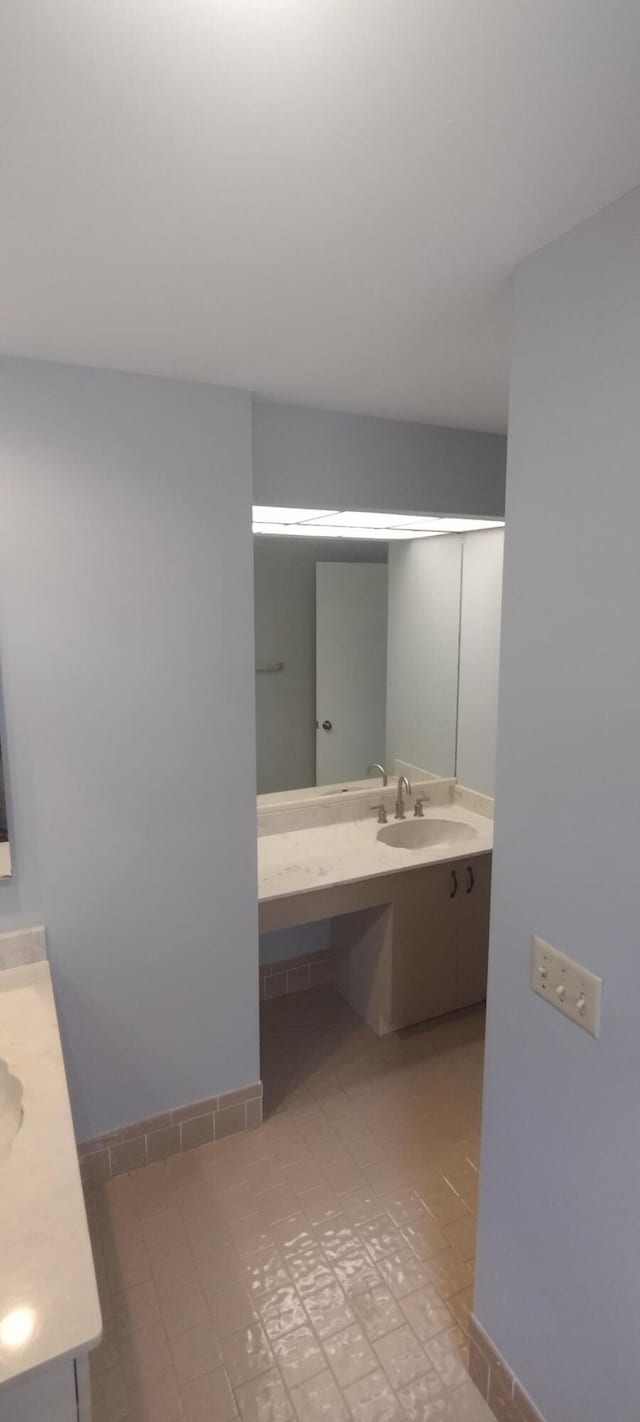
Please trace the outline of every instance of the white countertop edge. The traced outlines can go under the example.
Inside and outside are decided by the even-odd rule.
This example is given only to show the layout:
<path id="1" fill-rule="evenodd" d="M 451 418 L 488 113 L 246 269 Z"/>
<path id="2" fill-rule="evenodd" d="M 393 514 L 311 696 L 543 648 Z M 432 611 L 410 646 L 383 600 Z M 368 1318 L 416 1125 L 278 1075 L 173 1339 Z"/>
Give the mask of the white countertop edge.
<path id="1" fill-rule="evenodd" d="M 29 1341 L 16 1351 L 0 1346 L 0 1394 L 54 1364 L 83 1355 L 101 1341 L 102 1320 L 49 965 L 47 961 L 38 961 L 0 971 L 0 1053 L 24 1085 L 24 1118 L 6 1159 L 0 1161 L 0 1319 L 18 1308 L 32 1308 L 39 1323 Z"/>
<path id="2" fill-rule="evenodd" d="M 340 837 L 350 826 L 335 825 L 336 847 L 326 845 L 333 828 L 301 830 L 271 836 L 259 841 L 263 863 L 259 867 L 259 905 L 373 879 L 475 857 L 493 850 L 493 822 L 485 817 L 456 805 L 446 805 L 426 812 L 427 817 L 444 817 L 469 823 L 475 834 L 467 840 L 412 849 L 391 847 L 378 841 L 375 823 L 371 825 L 372 837 L 347 847 L 340 844 Z M 308 861 L 311 867 L 302 883 L 299 878 L 305 850 L 313 850 Z M 357 821 L 352 825 L 359 835 L 369 826 L 369 822 Z M 317 846 L 317 835 L 322 834 L 322 853 Z M 286 863 L 290 851 L 291 867 Z M 265 865 L 264 859 L 275 861 Z"/>
<path id="3" fill-rule="evenodd" d="M 488 836 L 488 842 L 479 844 L 478 839 L 470 840 L 467 848 L 459 843 L 454 847 L 450 846 L 446 853 L 438 854 L 431 858 L 419 858 L 416 862 L 396 864 L 334 879 L 320 879 L 316 882 L 297 888 L 292 888 L 276 893 L 259 893 L 258 904 L 277 902 L 278 900 L 326 890 L 330 891 L 349 884 L 363 882 L 369 879 L 386 877 L 402 872 L 410 872 L 456 860 L 474 858 L 486 853 L 491 853 L 493 848 L 492 837 Z M 405 854 L 418 854 L 418 851 L 404 850 Z"/>

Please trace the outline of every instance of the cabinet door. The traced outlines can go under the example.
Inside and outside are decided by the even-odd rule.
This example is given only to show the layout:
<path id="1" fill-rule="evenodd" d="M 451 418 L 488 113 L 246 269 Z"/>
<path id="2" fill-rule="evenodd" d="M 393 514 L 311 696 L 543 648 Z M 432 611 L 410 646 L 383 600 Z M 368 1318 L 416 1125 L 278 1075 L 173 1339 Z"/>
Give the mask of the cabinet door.
<path id="1" fill-rule="evenodd" d="M 462 1007 L 481 1002 L 486 996 L 491 874 L 491 854 L 485 854 L 466 861 L 459 860 L 458 926 L 457 979 L 457 1006 Z"/>
<path id="2" fill-rule="evenodd" d="M 394 900 L 393 915 L 392 1022 L 394 1028 L 407 1026 L 452 1011 L 456 1005 L 456 952 L 458 905 L 463 888 L 458 865 L 440 864 L 421 871 L 412 871 L 403 875 L 402 890 Z"/>

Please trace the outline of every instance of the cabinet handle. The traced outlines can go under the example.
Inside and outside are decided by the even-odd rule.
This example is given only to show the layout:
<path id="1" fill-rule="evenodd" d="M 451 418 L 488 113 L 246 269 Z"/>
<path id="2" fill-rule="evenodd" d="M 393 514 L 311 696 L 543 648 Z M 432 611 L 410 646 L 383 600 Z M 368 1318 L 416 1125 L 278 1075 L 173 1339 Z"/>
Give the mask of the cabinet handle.
<path id="1" fill-rule="evenodd" d="M 457 876 L 455 870 L 450 871 L 451 887 L 450 891 L 449 896 L 452 900 L 456 896 L 458 889 L 458 883 Z"/>
<path id="2" fill-rule="evenodd" d="M 468 883 L 467 891 L 466 889 L 467 894 L 471 893 L 474 887 L 475 881 L 472 867 L 468 865 L 467 869 Z"/>

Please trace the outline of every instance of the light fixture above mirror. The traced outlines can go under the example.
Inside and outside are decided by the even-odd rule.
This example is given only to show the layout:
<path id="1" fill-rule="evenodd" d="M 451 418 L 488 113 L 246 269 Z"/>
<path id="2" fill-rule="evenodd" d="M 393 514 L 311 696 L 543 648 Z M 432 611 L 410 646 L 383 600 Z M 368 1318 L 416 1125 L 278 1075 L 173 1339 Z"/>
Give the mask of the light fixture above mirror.
<path id="1" fill-rule="evenodd" d="M 454 533 L 472 532 L 477 530 L 504 527 L 504 520 L 398 514 L 368 511 L 303 509 L 269 506 L 253 506 L 253 530 L 255 534 L 325 538 L 396 540 L 422 538 Z"/>

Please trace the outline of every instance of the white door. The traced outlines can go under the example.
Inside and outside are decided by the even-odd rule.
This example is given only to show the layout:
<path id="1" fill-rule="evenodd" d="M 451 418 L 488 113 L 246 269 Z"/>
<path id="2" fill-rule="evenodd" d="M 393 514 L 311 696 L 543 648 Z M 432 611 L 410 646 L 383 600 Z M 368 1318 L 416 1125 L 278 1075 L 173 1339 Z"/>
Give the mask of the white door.
<path id="1" fill-rule="evenodd" d="M 387 628 L 387 568 L 385 564 L 349 563 L 316 563 L 316 784 L 321 785 L 363 779 L 371 762 L 384 763 L 385 743 Z"/>

